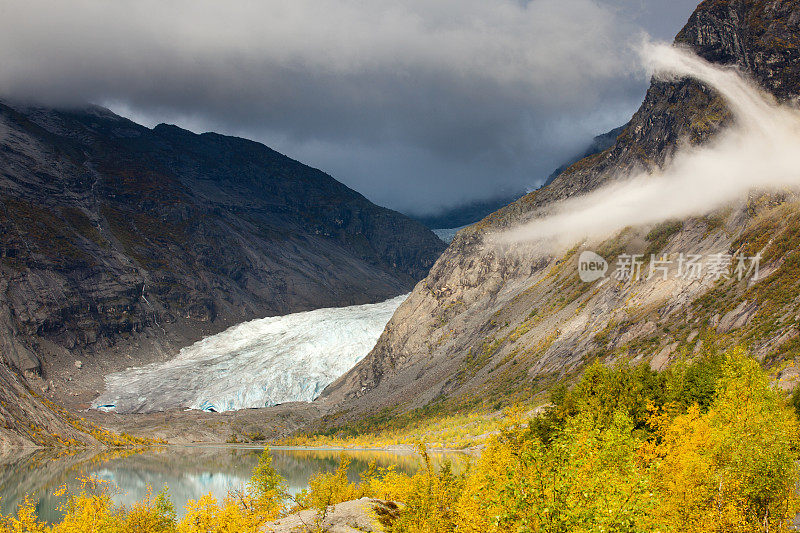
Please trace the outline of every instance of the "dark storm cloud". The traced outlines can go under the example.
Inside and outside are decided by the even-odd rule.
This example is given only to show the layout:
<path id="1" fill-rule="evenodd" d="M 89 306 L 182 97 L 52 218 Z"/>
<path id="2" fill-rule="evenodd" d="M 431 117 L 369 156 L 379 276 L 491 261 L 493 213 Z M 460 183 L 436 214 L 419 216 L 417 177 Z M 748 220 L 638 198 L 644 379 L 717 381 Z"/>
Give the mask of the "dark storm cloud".
<path id="1" fill-rule="evenodd" d="M 535 184 L 593 134 L 625 122 L 640 100 L 646 80 L 638 76 L 631 44 L 639 42 L 642 27 L 658 36 L 674 34 L 692 10 L 688 4 L 633 0 L 532 0 L 455 0 L 390 2 L 381 0 L 316 0 L 219 2 L 211 0 L 75 1 L 13 0 L 0 3 L 0 95 L 31 98 L 53 104 L 104 103 L 144 123 L 175 122 L 195 130 L 215 130 L 259 139 L 289 155 L 319 167 L 378 202 L 401 210 L 421 212 Z"/>

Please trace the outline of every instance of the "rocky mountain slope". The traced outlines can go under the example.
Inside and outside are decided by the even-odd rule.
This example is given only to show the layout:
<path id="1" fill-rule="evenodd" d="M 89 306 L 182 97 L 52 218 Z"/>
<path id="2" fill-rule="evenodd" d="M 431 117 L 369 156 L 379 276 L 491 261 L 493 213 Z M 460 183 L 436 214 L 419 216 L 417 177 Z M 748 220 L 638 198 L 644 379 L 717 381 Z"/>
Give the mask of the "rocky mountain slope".
<path id="1" fill-rule="evenodd" d="M 5 365 L 0 364 L 0 455 L 8 449 L 34 445 L 64 445 L 69 444 L 98 445 L 99 441 L 90 435 L 83 427 L 70 424 L 74 420 L 50 406 L 33 392 L 20 376 Z"/>
<path id="2" fill-rule="evenodd" d="M 461 231 L 444 254 L 393 317 L 372 353 L 350 372 L 327 388 L 319 402 L 339 412 L 328 423 L 345 423 L 371 413 L 374 421 L 419 408 L 422 412 L 480 406 L 490 407 L 538 396 L 554 382 L 575 376 L 589 361 L 649 361 L 654 368 L 664 367 L 683 350 L 690 354 L 710 342 L 745 343 L 767 366 L 792 357 L 800 341 L 800 205 L 793 194 L 755 194 L 708 216 L 628 229 L 611 239 L 593 245 L 595 251 L 610 261 L 621 253 L 661 254 L 676 253 L 706 254 L 727 253 L 736 258 L 763 254 L 759 279 L 678 279 L 625 282 L 612 279 L 584 284 L 578 277 L 579 246 L 558 256 L 486 246 L 487 235 L 532 219 L 556 201 L 589 192 L 636 169 L 658 169 L 668 162 L 682 142 L 704 144 L 732 119 L 723 99 L 711 89 L 688 78 L 680 81 L 653 81 L 642 105 L 611 148 L 577 162 L 546 186 Z M 675 40 L 709 61 L 739 67 L 781 102 L 792 104 L 800 99 L 800 1 L 708 0 L 702 2 Z M 776 368 L 776 377 L 790 388 L 797 374 L 791 362 Z"/>
<path id="3" fill-rule="evenodd" d="M 34 388 L 67 403 L 86 403 L 97 392 L 106 373 L 174 354 L 174 349 L 239 321 L 318 308 L 377 302 L 406 292 L 427 273 L 445 245 L 420 223 L 372 203 L 329 176 L 252 141 L 210 133 L 198 135 L 167 124 L 148 129 L 98 107 L 70 110 L 54 110 L 0 102 L 0 353 L 9 367 L 27 375 Z"/>

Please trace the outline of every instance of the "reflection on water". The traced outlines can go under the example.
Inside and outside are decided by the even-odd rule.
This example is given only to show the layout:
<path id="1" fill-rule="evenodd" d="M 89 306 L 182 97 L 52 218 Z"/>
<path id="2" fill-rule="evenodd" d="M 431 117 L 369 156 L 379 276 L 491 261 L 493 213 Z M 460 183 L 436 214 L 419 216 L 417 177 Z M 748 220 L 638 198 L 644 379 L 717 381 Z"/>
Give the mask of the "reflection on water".
<path id="1" fill-rule="evenodd" d="M 112 482 L 115 487 L 114 499 L 117 504 L 126 505 L 144 497 L 149 485 L 157 493 L 165 484 L 180 516 L 187 501 L 210 492 L 219 499 L 223 498 L 229 489 L 242 486 L 248 481 L 262 450 L 256 447 L 167 447 L 150 449 L 135 453 L 131 452 L 84 450 L 68 453 L 49 450 L 39 450 L 16 456 L 0 456 L 0 507 L 4 514 L 14 512 L 27 493 L 36 501 L 40 518 L 51 523 L 62 515 L 58 510 L 63 500 L 53 494 L 62 484 L 73 490 L 78 487 L 80 478 L 95 477 Z M 290 490 L 294 493 L 305 488 L 308 478 L 316 472 L 336 470 L 341 452 L 330 450 L 286 449 L 273 448 L 272 453 L 274 467 L 287 481 Z M 372 460 L 380 466 L 397 465 L 399 471 L 412 472 L 419 466 L 419 458 L 413 454 L 370 451 L 348 451 L 344 453 L 352 460 L 348 477 L 357 482 L 360 473 L 366 470 Z"/>

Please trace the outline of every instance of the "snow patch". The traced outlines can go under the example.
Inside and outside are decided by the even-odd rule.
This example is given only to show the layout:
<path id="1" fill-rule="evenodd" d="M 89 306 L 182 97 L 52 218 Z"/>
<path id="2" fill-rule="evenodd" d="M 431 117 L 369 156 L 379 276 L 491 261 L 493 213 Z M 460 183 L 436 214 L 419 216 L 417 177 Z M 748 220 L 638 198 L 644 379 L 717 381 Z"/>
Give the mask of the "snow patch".
<path id="1" fill-rule="evenodd" d="M 460 230 L 465 228 L 470 225 L 460 226 L 461 227 L 453 228 L 433 229 L 432 231 L 443 241 L 448 244 L 452 242 L 455 236 Z"/>

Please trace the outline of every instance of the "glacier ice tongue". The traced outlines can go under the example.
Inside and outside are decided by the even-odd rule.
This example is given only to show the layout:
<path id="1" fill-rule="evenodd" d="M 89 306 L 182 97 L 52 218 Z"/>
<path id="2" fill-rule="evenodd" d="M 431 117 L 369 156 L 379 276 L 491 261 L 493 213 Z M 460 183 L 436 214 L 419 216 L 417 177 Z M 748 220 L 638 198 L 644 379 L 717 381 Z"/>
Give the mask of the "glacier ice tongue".
<path id="1" fill-rule="evenodd" d="M 248 408 L 264 407 L 292 401 L 312 401 L 329 384 L 349 370 L 371 350 L 394 312 L 408 295 L 404 295 L 380 303 L 317 310 L 255 320 L 239 324 L 182 349 L 173 360 L 130 369 L 106 376 L 105 391 L 93 402 L 92 407 L 122 413 L 159 411 L 181 407 L 220 412 Z"/>

